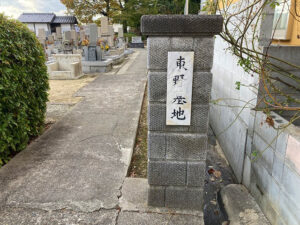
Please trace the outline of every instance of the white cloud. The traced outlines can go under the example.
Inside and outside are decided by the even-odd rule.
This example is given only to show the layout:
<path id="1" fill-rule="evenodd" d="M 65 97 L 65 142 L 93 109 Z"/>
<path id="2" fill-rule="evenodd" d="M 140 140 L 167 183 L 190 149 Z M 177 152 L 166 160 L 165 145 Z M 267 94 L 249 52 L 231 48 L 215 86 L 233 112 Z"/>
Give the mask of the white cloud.
<path id="1" fill-rule="evenodd" d="M 17 18 L 21 15 L 23 11 L 19 8 L 12 6 L 1 6 L 0 9 L 0 13 L 4 13 L 5 15 L 10 17 Z"/>
<path id="2" fill-rule="evenodd" d="M 1 12 L 8 16 L 12 16 L 14 18 L 18 18 L 22 13 L 27 12 L 27 13 L 32 12 L 34 13 L 39 12 L 47 13 L 51 13 L 53 12 L 58 14 L 56 15 L 65 15 L 66 9 L 64 5 L 59 1 L 61 0 L 0 0 L 0 12 Z"/>

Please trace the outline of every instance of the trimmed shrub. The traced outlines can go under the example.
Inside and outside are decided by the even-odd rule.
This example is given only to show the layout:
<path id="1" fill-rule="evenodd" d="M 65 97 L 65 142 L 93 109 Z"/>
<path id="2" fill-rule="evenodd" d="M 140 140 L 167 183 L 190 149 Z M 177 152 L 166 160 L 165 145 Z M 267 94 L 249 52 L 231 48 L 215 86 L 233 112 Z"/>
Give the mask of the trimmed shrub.
<path id="1" fill-rule="evenodd" d="M 44 126 L 44 122 L 46 109 L 46 103 L 48 99 L 47 91 L 49 87 L 48 81 L 47 68 L 45 64 L 45 56 L 43 48 L 37 39 L 34 33 L 29 30 L 27 26 L 15 20 L 6 17 L 0 13 L 0 167 L 8 161 L 11 156 L 24 149 L 27 145 L 30 139 L 40 134 Z"/>

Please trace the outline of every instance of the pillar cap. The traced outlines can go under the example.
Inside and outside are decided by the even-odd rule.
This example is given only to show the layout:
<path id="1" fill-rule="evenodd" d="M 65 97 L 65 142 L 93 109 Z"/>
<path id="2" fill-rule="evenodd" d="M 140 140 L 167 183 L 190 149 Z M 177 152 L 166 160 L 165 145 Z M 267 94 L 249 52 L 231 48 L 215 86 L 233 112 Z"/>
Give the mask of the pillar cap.
<path id="1" fill-rule="evenodd" d="M 143 35 L 154 36 L 212 36 L 218 34 L 222 31 L 223 21 L 223 17 L 220 15 L 144 15 L 141 19 L 141 31 Z"/>

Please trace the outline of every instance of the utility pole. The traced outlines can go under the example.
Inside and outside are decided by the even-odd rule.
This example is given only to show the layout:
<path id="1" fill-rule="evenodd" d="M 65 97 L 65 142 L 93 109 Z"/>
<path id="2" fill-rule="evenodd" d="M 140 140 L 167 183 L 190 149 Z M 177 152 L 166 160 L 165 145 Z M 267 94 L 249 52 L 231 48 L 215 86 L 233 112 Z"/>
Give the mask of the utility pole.
<path id="1" fill-rule="evenodd" d="M 185 5 L 184 11 L 184 15 L 188 15 L 189 13 L 189 0 L 186 0 Z"/>

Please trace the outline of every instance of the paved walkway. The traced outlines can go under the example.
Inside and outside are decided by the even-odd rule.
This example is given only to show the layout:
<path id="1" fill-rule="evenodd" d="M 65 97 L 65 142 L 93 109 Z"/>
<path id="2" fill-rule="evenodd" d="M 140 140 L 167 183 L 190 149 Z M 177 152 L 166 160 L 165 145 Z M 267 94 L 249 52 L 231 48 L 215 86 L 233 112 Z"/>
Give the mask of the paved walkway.
<path id="1" fill-rule="evenodd" d="M 120 200 L 122 196 L 122 188 L 130 161 L 136 134 L 146 81 L 146 50 L 139 50 L 130 56 L 130 59 L 117 71 L 101 75 L 91 83 L 77 92 L 77 96 L 85 96 L 84 100 L 79 103 L 61 120 L 55 124 L 25 150 L 19 154 L 5 166 L 0 169 L 0 224 L 27 224 L 102 224 L 106 225 L 113 224 L 202 224 L 199 216 L 178 216 L 173 217 L 169 214 L 159 213 L 139 212 L 139 210 L 127 211 L 120 208 Z"/>

